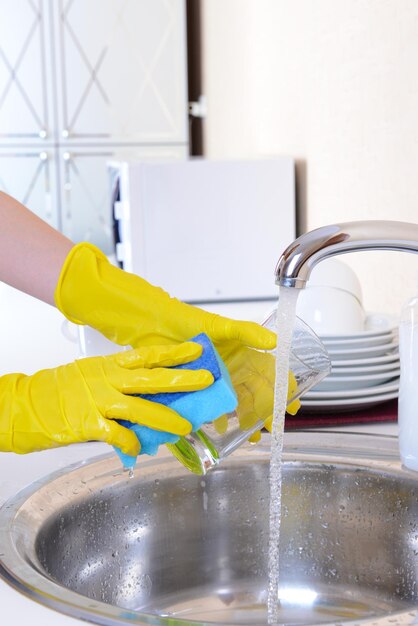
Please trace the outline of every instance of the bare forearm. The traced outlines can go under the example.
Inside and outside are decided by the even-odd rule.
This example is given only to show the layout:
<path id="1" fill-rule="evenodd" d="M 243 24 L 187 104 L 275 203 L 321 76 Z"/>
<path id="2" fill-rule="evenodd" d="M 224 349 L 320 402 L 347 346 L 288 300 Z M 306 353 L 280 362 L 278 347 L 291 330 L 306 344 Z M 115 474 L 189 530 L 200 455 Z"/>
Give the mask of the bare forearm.
<path id="1" fill-rule="evenodd" d="M 18 289 L 50 304 L 54 304 L 54 292 L 64 260 L 73 246 L 73 242 L 50 226 L 16 200 L 4 193 L 0 192 L 0 280 Z"/>

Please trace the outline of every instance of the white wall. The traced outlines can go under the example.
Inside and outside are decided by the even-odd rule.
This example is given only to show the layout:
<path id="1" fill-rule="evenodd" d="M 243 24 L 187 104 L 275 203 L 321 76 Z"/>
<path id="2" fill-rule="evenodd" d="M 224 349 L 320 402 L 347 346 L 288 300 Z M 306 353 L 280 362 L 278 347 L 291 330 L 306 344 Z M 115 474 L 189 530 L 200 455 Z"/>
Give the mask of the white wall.
<path id="1" fill-rule="evenodd" d="M 302 231 L 338 221 L 388 219 L 418 222 L 418 2 L 413 0 L 225 0 L 203 0 L 204 60 L 205 93 L 209 99 L 205 138 L 207 157 L 290 154 L 299 161 L 299 212 Z M 397 314 L 404 300 L 417 291 L 418 256 L 391 252 L 371 252 L 347 255 L 342 259 L 355 268 L 361 279 L 366 309 Z"/>

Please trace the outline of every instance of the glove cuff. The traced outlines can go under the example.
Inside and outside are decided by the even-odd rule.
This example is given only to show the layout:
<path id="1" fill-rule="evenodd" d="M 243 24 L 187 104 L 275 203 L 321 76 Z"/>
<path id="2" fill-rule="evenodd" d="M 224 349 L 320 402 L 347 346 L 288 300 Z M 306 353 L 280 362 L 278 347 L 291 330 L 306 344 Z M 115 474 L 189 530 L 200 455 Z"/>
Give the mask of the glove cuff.
<path id="1" fill-rule="evenodd" d="M 77 318 L 77 314 L 73 311 L 74 308 L 73 303 L 79 301 L 80 295 L 77 290 L 77 274 L 81 275 L 84 279 L 92 264 L 96 265 L 98 260 L 103 260 L 109 263 L 106 255 L 94 245 L 86 242 L 82 242 L 75 245 L 70 251 L 66 258 L 62 267 L 56 288 L 54 294 L 55 303 L 58 309 L 64 314 L 67 319 L 76 324 L 82 325 L 89 322 L 81 320 Z M 67 290 L 67 284 L 70 284 L 70 290 Z"/>

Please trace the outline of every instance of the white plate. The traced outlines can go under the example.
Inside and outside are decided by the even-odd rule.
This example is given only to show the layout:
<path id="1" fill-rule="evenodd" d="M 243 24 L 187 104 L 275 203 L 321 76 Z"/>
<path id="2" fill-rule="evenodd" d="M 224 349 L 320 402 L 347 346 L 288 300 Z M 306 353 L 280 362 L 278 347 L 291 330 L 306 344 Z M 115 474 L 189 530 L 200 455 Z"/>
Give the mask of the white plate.
<path id="1" fill-rule="evenodd" d="M 376 394 L 376 395 L 363 398 L 336 400 L 307 400 L 301 399 L 302 409 L 300 410 L 312 413 L 342 413 L 340 412 L 362 409 L 366 409 L 398 397 L 398 391 L 394 391 L 389 393 Z"/>
<path id="2" fill-rule="evenodd" d="M 361 365 L 349 367 L 340 367 L 336 364 L 332 369 L 330 376 L 336 377 L 351 376 L 364 376 L 389 372 L 399 369 L 399 359 L 396 359 L 395 361 L 378 365 L 373 365 L 361 366 Z M 363 363 L 363 360 L 360 362 Z"/>
<path id="3" fill-rule="evenodd" d="M 320 339 L 350 339 L 372 337 L 395 330 L 398 326 L 399 320 L 393 316 L 380 313 L 369 313 L 366 318 L 365 330 L 357 333 L 339 334 L 338 335 L 332 334 L 322 334 Z"/>
<path id="4" fill-rule="evenodd" d="M 351 390 L 365 388 L 383 384 L 395 378 L 399 378 L 400 372 L 399 368 L 390 371 L 367 375 L 355 376 L 328 376 L 320 383 L 313 388 L 310 392 L 323 391 Z"/>
<path id="5" fill-rule="evenodd" d="M 313 390 L 306 393 L 303 398 L 307 400 L 341 399 L 341 400 L 353 398 L 358 398 L 365 397 L 377 394 L 388 393 L 397 391 L 399 388 L 399 377 L 395 380 L 387 384 L 375 385 L 371 387 L 360 389 L 356 389 L 333 391 L 317 391 Z"/>
<path id="6" fill-rule="evenodd" d="M 393 340 L 381 345 L 364 348 L 341 350 L 327 350 L 332 362 L 335 360 L 362 358 L 369 358 L 375 356 L 382 356 L 397 350 L 399 344 L 399 340 L 394 338 Z"/>
<path id="7" fill-rule="evenodd" d="M 393 339 L 397 338 L 397 332 L 395 331 L 390 332 L 371 337 L 348 339 L 331 339 L 321 338 L 322 343 L 324 344 L 327 350 L 347 350 L 372 347 L 381 345 L 382 344 L 390 343 Z"/>
<path id="8" fill-rule="evenodd" d="M 351 359 L 347 359 L 335 360 L 332 364 L 332 371 L 339 367 L 372 366 L 390 363 L 395 363 L 393 362 L 399 361 L 399 351 L 394 352 L 383 356 L 379 356 L 371 358 Z"/>

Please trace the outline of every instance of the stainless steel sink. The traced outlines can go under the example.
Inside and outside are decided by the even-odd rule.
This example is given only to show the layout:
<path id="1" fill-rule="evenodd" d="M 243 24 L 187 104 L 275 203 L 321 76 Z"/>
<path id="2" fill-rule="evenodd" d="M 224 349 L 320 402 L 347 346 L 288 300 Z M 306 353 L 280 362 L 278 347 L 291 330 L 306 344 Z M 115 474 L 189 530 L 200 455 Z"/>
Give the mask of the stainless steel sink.
<path id="1" fill-rule="evenodd" d="M 266 624 L 269 440 L 267 435 L 259 446 L 243 448 L 203 478 L 189 473 L 172 457 L 141 461 L 132 480 L 120 470 L 119 460 L 112 455 L 62 471 L 24 490 L 0 509 L 1 576 L 20 591 L 53 609 L 98 624 L 141 624 L 173 626 L 207 624 Z M 297 432 L 285 436 L 280 598 L 283 624 L 412 624 L 418 616 L 418 475 L 400 467 L 396 438 L 320 432 Z"/>

